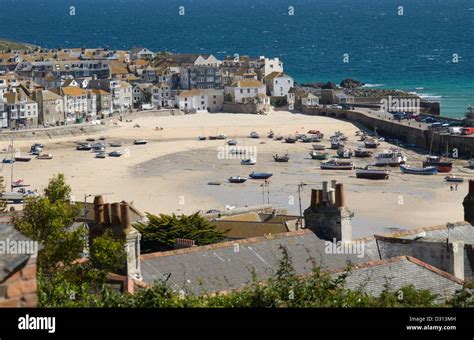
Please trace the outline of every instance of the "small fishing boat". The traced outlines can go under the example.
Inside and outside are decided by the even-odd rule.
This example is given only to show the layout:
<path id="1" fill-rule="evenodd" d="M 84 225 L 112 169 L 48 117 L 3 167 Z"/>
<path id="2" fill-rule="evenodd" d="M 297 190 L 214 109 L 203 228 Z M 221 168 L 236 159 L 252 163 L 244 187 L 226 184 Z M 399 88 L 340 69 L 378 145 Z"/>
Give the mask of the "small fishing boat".
<path id="1" fill-rule="evenodd" d="M 2 163 L 7 164 L 12 164 L 16 161 L 12 158 L 4 158 L 2 162 Z"/>
<path id="2" fill-rule="evenodd" d="M 137 139 L 139 140 L 134 140 L 134 145 L 144 145 L 148 143 L 148 141 L 144 139 Z"/>
<path id="3" fill-rule="evenodd" d="M 318 151 L 325 150 L 326 147 L 324 145 L 320 144 L 312 144 L 313 151 L 314 150 Z"/>
<path id="4" fill-rule="evenodd" d="M 335 150 L 339 149 L 340 146 L 344 147 L 344 144 L 338 139 L 335 138 L 331 139 L 331 149 L 337 149 Z"/>
<path id="5" fill-rule="evenodd" d="M 120 143 L 116 142 L 112 142 L 108 144 L 111 146 L 109 147 L 120 147 L 123 145 Z"/>
<path id="6" fill-rule="evenodd" d="M 305 135 L 301 135 L 299 139 L 300 141 L 300 142 L 304 143 L 308 143 L 313 142 L 313 138 L 311 137 L 309 137 Z"/>
<path id="7" fill-rule="evenodd" d="M 372 152 L 367 150 L 365 150 L 358 148 L 360 149 L 356 149 L 354 153 L 354 157 L 363 158 L 370 157 L 372 156 Z"/>
<path id="8" fill-rule="evenodd" d="M 283 136 L 277 135 L 279 136 L 275 136 L 274 139 L 278 141 L 283 140 Z"/>
<path id="9" fill-rule="evenodd" d="M 344 147 L 339 147 L 337 151 L 337 156 L 341 158 L 351 158 L 352 156 L 352 152 L 351 150 Z"/>
<path id="10" fill-rule="evenodd" d="M 451 175 L 446 176 L 444 179 L 448 182 L 453 182 L 460 183 L 464 182 L 464 178 L 460 177 L 458 177 L 454 175 L 451 174 Z"/>
<path id="11" fill-rule="evenodd" d="M 384 180 L 389 178 L 389 172 L 390 171 L 386 170 L 374 169 L 369 165 L 363 168 L 356 168 L 356 178 L 370 179 L 373 180 Z"/>
<path id="12" fill-rule="evenodd" d="M 385 150 L 381 153 L 375 155 L 375 165 L 378 166 L 391 166 L 393 167 L 401 165 L 399 164 L 404 164 L 407 160 L 405 155 L 398 149 L 392 149 L 388 150 Z"/>
<path id="13" fill-rule="evenodd" d="M 252 131 L 250 134 L 250 138 L 260 138 L 259 134 L 255 131 Z"/>
<path id="14" fill-rule="evenodd" d="M 228 141 L 227 140 L 227 144 L 230 146 L 234 146 L 238 144 L 238 141 L 234 139 L 232 139 Z"/>
<path id="15" fill-rule="evenodd" d="M 274 138 L 274 134 L 273 131 L 270 131 L 267 136 L 269 138 Z"/>
<path id="16" fill-rule="evenodd" d="M 92 145 L 89 143 L 81 143 L 83 144 L 79 144 L 76 148 L 77 150 L 82 151 L 90 151 L 92 149 Z"/>
<path id="17" fill-rule="evenodd" d="M 100 139 L 99 140 L 103 141 L 106 140 L 106 137 L 102 136 L 98 138 Z"/>
<path id="18" fill-rule="evenodd" d="M 209 140 L 217 140 L 218 139 L 217 136 L 209 136 Z"/>
<path id="19" fill-rule="evenodd" d="M 309 153 L 312 159 L 321 160 L 325 160 L 329 159 L 330 155 L 329 153 L 323 152 L 312 151 Z"/>
<path id="20" fill-rule="evenodd" d="M 53 155 L 51 154 L 40 154 L 42 155 L 38 155 L 36 158 L 36 159 L 43 160 L 49 160 L 53 158 Z"/>
<path id="21" fill-rule="evenodd" d="M 402 164 L 400 164 L 400 169 L 403 173 L 407 174 L 424 175 L 433 175 L 437 174 L 437 168 L 433 166 L 418 168 L 420 167 L 412 167 L 408 165 Z"/>
<path id="22" fill-rule="evenodd" d="M 252 173 L 248 175 L 253 179 L 266 179 L 270 178 L 273 174 L 272 173 L 262 172 L 252 172 Z"/>
<path id="23" fill-rule="evenodd" d="M 254 159 L 248 158 L 250 159 L 247 159 L 241 160 L 241 164 L 244 165 L 255 165 L 257 161 Z"/>
<path id="24" fill-rule="evenodd" d="M 364 144 L 366 148 L 377 148 L 380 144 L 379 142 L 371 138 L 368 138 L 364 140 Z"/>
<path id="25" fill-rule="evenodd" d="M 208 185 L 218 186 L 222 184 L 221 183 L 216 181 L 210 181 L 212 182 L 208 182 Z"/>
<path id="26" fill-rule="evenodd" d="M 423 167 L 434 166 L 437 168 L 438 172 L 442 173 L 446 173 L 451 171 L 452 169 L 452 162 L 444 162 L 442 161 L 440 156 L 427 155 L 425 161 L 423 161 Z"/>
<path id="27" fill-rule="evenodd" d="M 297 138 L 290 136 L 291 137 L 286 137 L 285 140 L 286 143 L 296 143 L 297 139 Z"/>
<path id="28" fill-rule="evenodd" d="M 283 155 L 285 156 L 279 156 L 278 154 L 274 154 L 276 155 L 273 155 L 273 157 L 276 162 L 288 162 L 290 158 L 288 154 Z"/>
<path id="29" fill-rule="evenodd" d="M 86 141 L 89 142 L 93 142 L 96 140 L 93 138 L 87 138 Z"/>
<path id="30" fill-rule="evenodd" d="M 106 158 L 106 153 L 104 152 L 99 152 L 101 153 L 97 153 L 95 157 L 95 158 L 104 159 Z"/>
<path id="31" fill-rule="evenodd" d="M 331 159 L 325 162 L 322 162 L 320 166 L 322 170 L 352 170 L 354 167 L 352 162 L 348 161 L 342 161 L 335 159 Z"/>
<path id="32" fill-rule="evenodd" d="M 118 150 L 114 151 L 113 151 L 108 154 L 110 158 L 111 157 L 121 157 L 123 154 L 123 152 Z"/>
<path id="33" fill-rule="evenodd" d="M 243 177 L 237 176 L 232 176 L 230 177 L 229 177 L 228 181 L 231 183 L 243 183 L 248 179 Z"/>
<path id="34" fill-rule="evenodd" d="M 27 162 L 31 161 L 32 158 L 31 157 L 23 156 L 18 156 L 14 158 L 16 162 Z"/>
<path id="35" fill-rule="evenodd" d="M 26 184 L 25 185 L 24 180 L 20 179 L 19 180 L 12 182 L 11 187 L 14 188 L 18 188 L 27 187 L 30 186 Z"/>
<path id="36" fill-rule="evenodd" d="M 98 152 L 105 152 L 105 147 L 103 146 L 93 146 L 92 151 L 93 152 L 97 153 Z"/>
<path id="37" fill-rule="evenodd" d="M 218 135 L 217 135 L 216 139 L 220 140 L 224 140 L 228 137 L 224 134 L 220 134 Z"/>
<path id="38" fill-rule="evenodd" d="M 201 141 L 203 141 L 207 139 L 207 137 L 205 136 L 198 136 L 198 140 Z"/>

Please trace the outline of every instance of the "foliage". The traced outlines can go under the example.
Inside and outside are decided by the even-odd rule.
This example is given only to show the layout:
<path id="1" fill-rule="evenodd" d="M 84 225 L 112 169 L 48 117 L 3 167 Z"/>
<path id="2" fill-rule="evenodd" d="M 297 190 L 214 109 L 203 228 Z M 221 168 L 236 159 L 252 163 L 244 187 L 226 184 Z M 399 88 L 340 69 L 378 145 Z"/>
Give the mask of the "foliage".
<path id="1" fill-rule="evenodd" d="M 7 201 L 5 200 L 0 200 L 0 212 L 5 212 L 5 211 L 7 207 Z M 0 176 L 0 192 L 5 192 L 4 176 Z"/>
<path id="2" fill-rule="evenodd" d="M 272 97 L 271 100 L 271 105 L 275 107 L 280 107 L 284 106 L 288 104 L 287 99 L 286 97 Z"/>
<path id="3" fill-rule="evenodd" d="M 227 102 L 233 102 L 233 100 L 234 100 L 232 95 L 231 93 L 227 93 L 224 97 L 224 100 Z"/>
<path id="4" fill-rule="evenodd" d="M 27 199 L 24 208 L 22 217 L 15 218 L 14 223 L 16 228 L 25 235 L 41 244 L 43 248 L 39 252 L 37 261 L 38 269 L 38 293 L 40 306 L 94 306 L 103 302 L 102 294 L 108 293 L 105 284 L 109 272 L 116 272 L 122 269 L 126 258 L 124 241 L 114 239 L 110 230 L 92 240 L 89 245 L 88 232 L 84 226 L 71 228 L 79 214 L 79 208 L 69 202 L 71 189 L 64 179 L 64 175 L 60 174 L 51 179 L 42 196 Z M 81 259 L 81 255 L 88 249 L 90 258 Z"/>
<path id="5" fill-rule="evenodd" d="M 147 212 L 148 221 L 136 223 L 134 226 L 142 235 L 141 248 L 143 252 L 155 251 L 172 249 L 175 243 L 177 238 L 184 238 L 194 240 L 196 245 L 205 245 L 217 242 L 225 238 L 226 232 L 217 230 L 214 225 L 197 213 L 188 216 L 182 215 L 178 217 L 174 214 L 170 215 L 161 214 L 157 216 Z"/>

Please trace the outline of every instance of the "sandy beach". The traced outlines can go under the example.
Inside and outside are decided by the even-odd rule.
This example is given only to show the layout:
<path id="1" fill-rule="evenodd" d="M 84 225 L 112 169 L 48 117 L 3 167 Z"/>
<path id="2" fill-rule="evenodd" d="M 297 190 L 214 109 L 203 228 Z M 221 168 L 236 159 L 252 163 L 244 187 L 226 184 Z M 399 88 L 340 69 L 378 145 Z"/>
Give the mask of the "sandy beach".
<path id="1" fill-rule="evenodd" d="M 365 236 L 389 231 L 395 228 L 406 229 L 463 220 L 462 200 L 467 190 L 467 183 L 461 183 L 457 191 L 450 191 L 449 185 L 444 182 L 444 173 L 433 176 L 402 175 L 398 168 L 394 168 L 388 181 L 372 181 L 355 178 L 354 171 L 324 171 L 319 168 L 320 161 L 309 158 L 311 143 L 289 144 L 267 138 L 270 128 L 277 134 L 285 136 L 298 132 L 305 133 L 312 128 L 326 134 L 322 143 L 329 147 L 329 136 L 339 129 L 350 138 L 346 145 L 354 149 L 362 145 L 354 133 L 360 129 L 352 123 L 321 116 L 308 116 L 281 111 L 277 111 L 267 115 L 229 114 L 196 114 L 192 115 L 140 118 L 114 125 L 101 134 L 72 138 L 71 137 L 36 141 L 45 144 L 45 152 L 54 154 L 53 160 L 32 160 L 26 163 L 14 163 L 14 180 L 22 179 L 33 188 L 41 190 L 55 173 L 64 173 L 73 190 L 74 199 L 83 201 L 85 195 L 103 194 L 107 202 L 130 200 L 140 210 L 153 213 L 190 213 L 200 210 L 223 209 L 227 206 L 242 207 L 269 202 L 294 214 L 299 214 L 297 184 L 303 181 L 302 202 L 303 211 L 309 204 L 311 188 L 321 187 L 321 181 L 336 179 L 345 185 L 347 193 L 347 206 L 354 212 L 353 227 L 354 236 Z M 238 140 L 240 147 L 256 147 L 258 163 L 252 166 L 241 165 L 239 160 L 218 156 L 225 144 L 224 140 L 196 140 L 199 135 L 209 136 L 221 133 Z M 124 156 L 117 158 L 96 159 L 93 152 L 75 150 L 76 142 L 91 137 L 97 139 L 102 136 L 107 138 L 104 143 L 121 142 Z M 226 181 L 229 176 L 246 176 L 254 170 L 272 172 L 269 189 L 264 198 L 260 180 L 249 180 L 242 184 L 231 184 Z M 454 163 L 453 173 L 467 179 L 474 176 L 474 172 L 464 168 L 463 161 Z M 409 164 L 419 166 L 425 155 L 406 150 Z M 15 141 L 15 145 L 24 155 L 28 152 L 32 141 Z M 289 163 L 276 163 L 271 156 L 288 153 L 290 157 Z M 1 171 L 8 186 L 10 183 L 10 165 L 3 163 Z M 369 164 L 373 159 L 354 159 L 355 166 Z M 148 139 L 148 145 L 133 145 L 134 139 Z M 251 131 L 256 131 L 262 136 L 258 139 L 248 138 Z M 378 151 L 389 148 L 390 144 L 382 143 Z M 219 186 L 207 185 L 211 181 L 222 182 Z M 8 147 L 8 142 L 2 142 L 0 148 Z M 107 146 L 107 153 L 115 149 Z"/>

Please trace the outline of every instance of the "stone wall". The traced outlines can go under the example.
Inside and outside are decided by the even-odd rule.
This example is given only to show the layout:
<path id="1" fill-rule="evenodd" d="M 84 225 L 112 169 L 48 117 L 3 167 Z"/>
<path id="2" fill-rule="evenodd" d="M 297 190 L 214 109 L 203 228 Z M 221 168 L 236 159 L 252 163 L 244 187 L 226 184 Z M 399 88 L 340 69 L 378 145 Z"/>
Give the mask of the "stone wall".
<path id="1" fill-rule="evenodd" d="M 30 257 L 30 259 L 21 267 L 15 272 L 2 282 L 0 282 L 0 307 L 37 307 L 37 280 L 36 275 L 37 271 L 36 264 L 36 257 Z"/>

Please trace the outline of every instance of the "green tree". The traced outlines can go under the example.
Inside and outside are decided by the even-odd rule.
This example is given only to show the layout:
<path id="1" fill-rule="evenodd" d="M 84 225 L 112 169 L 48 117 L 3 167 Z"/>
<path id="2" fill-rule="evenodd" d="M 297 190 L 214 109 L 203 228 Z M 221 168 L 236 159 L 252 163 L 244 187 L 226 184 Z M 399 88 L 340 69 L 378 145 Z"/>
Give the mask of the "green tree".
<path id="1" fill-rule="evenodd" d="M 232 94 L 228 93 L 227 93 L 224 98 L 226 102 L 233 102 L 233 98 Z"/>
<path id="2" fill-rule="evenodd" d="M 7 207 L 7 201 L 5 200 L 0 200 L 0 212 L 5 212 L 5 211 Z M 0 192 L 5 192 L 4 176 L 0 176 Z"/>
<path id="3" fill-rule="evenodd" d="M 148 221 L 136 223 L 134 226 L 142 235 L 142 251 L 146 252 L 172 249 L 175 243 L 177 238 L 184 238 L 194 240 L 196 245 L 203 245 L 215 243 L 225 238 L 226 231 L 217 230 L 216 226 L 197 213 L 188 216 L 186 215 L 176 216 L 175 214 L 169 215 L 161 214 L 157 216 L 147 212 Z"/>

